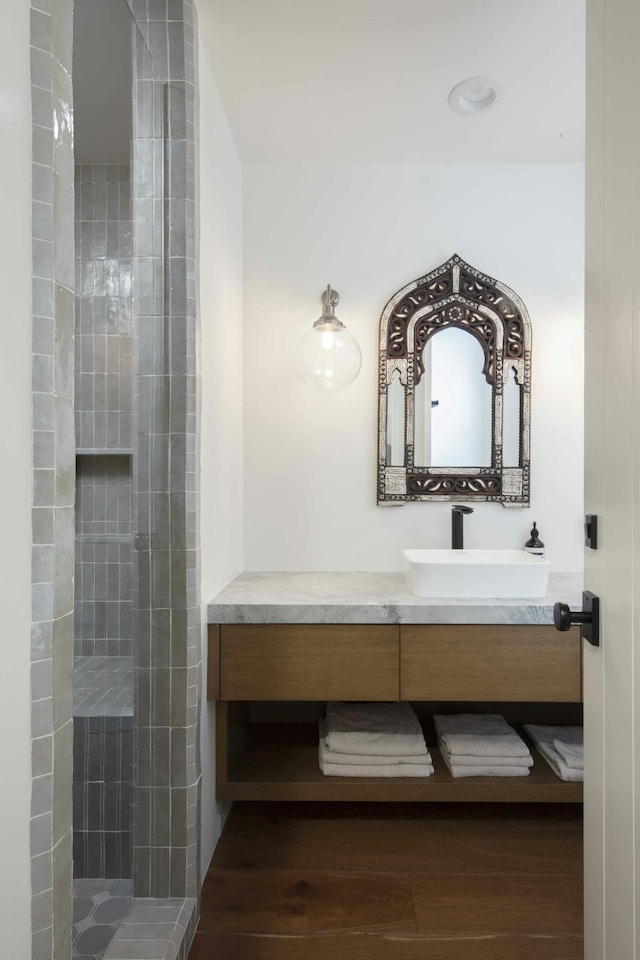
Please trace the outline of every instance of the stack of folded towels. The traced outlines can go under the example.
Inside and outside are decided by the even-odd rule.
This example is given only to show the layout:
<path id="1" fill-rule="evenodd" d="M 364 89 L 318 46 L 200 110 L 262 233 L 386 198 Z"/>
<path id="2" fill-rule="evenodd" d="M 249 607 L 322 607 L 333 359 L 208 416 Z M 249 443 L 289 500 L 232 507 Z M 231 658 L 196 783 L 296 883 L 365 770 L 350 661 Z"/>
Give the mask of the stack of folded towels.
<path id="1" fill-rule="evenodd" d="M 551 725 L 541 725 L 527 724 L 524 729 L 531 738 L 542 755 L 557 776 L 566 781 L 582 782 L 584 778 L 584 759 L 583 726 Z"/>
<path id="2" fill-rule="evenodd" d="M 358 703 L 328 702 L 325 717 L 320 722 L 319 762 L 323 774 L 327 776 L 358 777 L 427 777 L 433 773 L 433 765 L 418 718 L 408 703 Z"/>
<path id="3" fill-rule="evenodd" d="M 435 715 L 434 719 L 440 750 L 449 770 L 454 778 L 481 776 L 510 777 L 527 776 L 534 761 L 527 745 L 501 715 L 485 714 L 461 714 L 457 715 Z"/>

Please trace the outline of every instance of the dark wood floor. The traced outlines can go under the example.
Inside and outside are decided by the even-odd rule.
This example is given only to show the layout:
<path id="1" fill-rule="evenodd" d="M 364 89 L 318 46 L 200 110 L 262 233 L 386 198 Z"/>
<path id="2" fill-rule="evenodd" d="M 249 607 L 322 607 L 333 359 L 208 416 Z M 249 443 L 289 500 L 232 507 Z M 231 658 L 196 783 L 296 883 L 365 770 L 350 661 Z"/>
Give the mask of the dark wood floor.
<path id="1" fill-rule="evenodd" d="M 582 823 L 578 806 L 391 804 L 235 804 L 217 848 L 202 893 L 202 916 L 189 960 L 478 960 L 582 960 Z"/>

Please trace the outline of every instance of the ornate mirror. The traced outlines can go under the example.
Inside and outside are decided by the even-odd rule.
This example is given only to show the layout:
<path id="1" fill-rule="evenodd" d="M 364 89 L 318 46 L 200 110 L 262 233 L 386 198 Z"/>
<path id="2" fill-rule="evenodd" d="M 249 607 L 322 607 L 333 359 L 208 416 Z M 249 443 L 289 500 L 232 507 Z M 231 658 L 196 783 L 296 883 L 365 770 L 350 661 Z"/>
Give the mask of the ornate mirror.
<path id="1" fill-rule="evenodd" d="M 378 503 L 387 504 L 421 500 L 494 501 L 510 507 L 529 505 L 529 451 L 531 383 L 531 326 L 526 307 L 509 287 L 483 274 L 455 255 L 440 267 L 399 290 L 386 304 L 380 320 Z"/>

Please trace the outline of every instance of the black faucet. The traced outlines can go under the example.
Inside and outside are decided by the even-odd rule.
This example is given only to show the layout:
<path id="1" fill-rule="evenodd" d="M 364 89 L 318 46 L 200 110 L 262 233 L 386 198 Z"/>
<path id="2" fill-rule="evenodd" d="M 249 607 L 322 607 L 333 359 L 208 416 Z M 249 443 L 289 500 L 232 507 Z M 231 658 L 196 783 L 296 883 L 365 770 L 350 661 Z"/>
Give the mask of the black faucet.
<path id="1" fill-rule="evenodd" d="M 451 545 L 452 549 L 463 549 L 463 515 L 473 513 L 473 508 L 462 505 L 457 505 L 452 507 L 451 520 Z"/>

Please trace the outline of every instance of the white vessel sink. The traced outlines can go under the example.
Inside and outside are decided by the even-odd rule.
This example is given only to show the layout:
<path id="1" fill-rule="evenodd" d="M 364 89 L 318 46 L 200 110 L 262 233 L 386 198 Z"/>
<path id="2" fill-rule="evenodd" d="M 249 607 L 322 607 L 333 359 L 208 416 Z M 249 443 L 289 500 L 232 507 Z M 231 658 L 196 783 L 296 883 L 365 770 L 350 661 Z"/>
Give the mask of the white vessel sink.
<path id="1" fill-rule="evenodd" d="M 485 549 L 481 550 L 411 549 L 403 552 L 405 558 L 409 561 L 411 582 L 414 594 L 427 598 L 455 598 L 460 599 L 487 598 L 506 599 L 513 598 L 530 599 L 546 597 L 550 565 L 549 561 L 520 550 Z"/>

